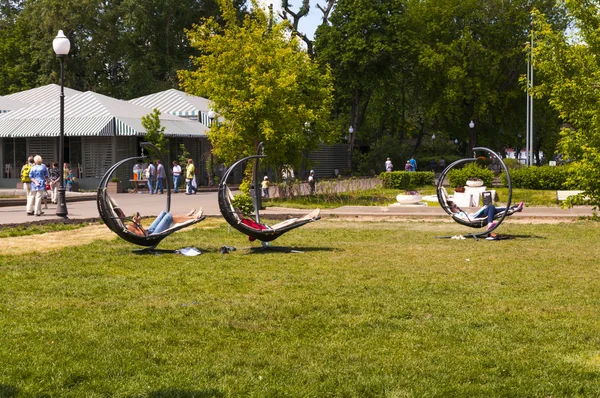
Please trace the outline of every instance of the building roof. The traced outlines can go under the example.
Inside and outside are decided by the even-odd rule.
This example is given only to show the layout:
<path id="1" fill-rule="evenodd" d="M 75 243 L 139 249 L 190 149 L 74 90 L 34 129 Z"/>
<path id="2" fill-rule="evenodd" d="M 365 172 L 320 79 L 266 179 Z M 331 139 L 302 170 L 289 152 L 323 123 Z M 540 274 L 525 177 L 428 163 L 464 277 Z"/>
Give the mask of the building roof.
<path id="1" fill-rule="evenodd" d="M 55 100 L 60 98 L 60 86 L 56 84 L 47 85 L 27 90 L 11 94 L 3 97 L 13 100 L 19 101 L 29 105 L 36 105 Z M 65 98 L 82 93 L 80 91 L 64 87 L 64 92 Z"/>
<path id="2" fill-rule="evenodd" d="M 150 113 L 149 109 L 126 101 L 116 99 L 89 91 L 65 98 L 64 113 L 65 136 L 141 136 L 147 134 L 141 122 L 142 118 Z M 53 137 L 60 135 L 60 97 L 48 102 L 23 108 L 0 115 L 0 137 L 36 137 L 40 136 Z M 168 114 L 160 115 L 161 125 L 165 127 L 165 136 L 194 137 L 205 137 L 207 128 L 198 122 Z"/>
<path id="3" fill-rule="evenodd" d="M 186 94 L 185 92 L 173 89 L 164 91 L 130 100 L 131 103 L 152 109 L 156 108 L 162 113 L 168 113 L 177 116 L 197 116 L 202 112 L 207 113 L 210 109 L 209 101 L 205 98 Z"/>
<path id="4" fill-rule="evenodd" d="M 7 112 L 28 106 L 26 103 L 6 97 L 0 96 L 0 113 L 4 113 Z"/>

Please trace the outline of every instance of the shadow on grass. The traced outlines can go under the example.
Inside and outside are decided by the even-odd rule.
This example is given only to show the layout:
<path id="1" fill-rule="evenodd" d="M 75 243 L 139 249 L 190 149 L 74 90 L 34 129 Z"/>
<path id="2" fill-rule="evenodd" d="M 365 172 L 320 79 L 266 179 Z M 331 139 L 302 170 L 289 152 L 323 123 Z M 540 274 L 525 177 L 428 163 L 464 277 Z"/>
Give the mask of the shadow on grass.
<path id="1" fill-rule="evenodd" d="M 5 398 L 15 397 L 17 396 L 19 392 L 18 388 L 17 388 L 13 386 L 2 384 L 0 384 L 0 397 Z"/>
<path id="2" fill-rule="evenodd" d="M 248 251 L 244 254 L 256 254 L 281 253 L 289 253 L 291 254 L 309 252 L 330 252 L 337 251 L 336 249 L 325 247 L 300 247 L 278 246 L 272 246 L 268 247 L 253 247 L 243 248 L 239 250 Z"/>
<path id="3" fill-rule="evenodd" d="M 224 395 L 220 390 L 210 389 L 202 391 L 191 391 L 176 389 L 165 389 L 163 390 L 153 391 L 148 394 L 148 398 L 194 398 L 223 397 Z"/>
<path id="4" fill-rule="evenodd" d="M 522 239 L 547 239 L 547 237 L 535 235 L 515 235 L 503 234 L 499 234 L 498 233 L 499 237 L 491 240 L 501 240 Z M 487 240 L 485 235 L 476 236 L 469 234 L 464 234 L 464 239 L 485 240 Z M 462 236 L 460 235 L 447 235 L 445 236 L 436 236 L 436 239 L 457 239 L 456 236 Z"/>
<path id="5" fill-rule="evenodd" d="M 180 255 L 182 254 L 177 251 L 182 250 L 180 249 L 158 249 L 143 248 L 139 249 L 134 249 L 129 252 L 138 255 L 154 255 L 156 256 L 165 254 Z M 201 252 L 201 254 L 209 252 L 209 250 L 206 250 L 195 247 L 197 249 Z"/>

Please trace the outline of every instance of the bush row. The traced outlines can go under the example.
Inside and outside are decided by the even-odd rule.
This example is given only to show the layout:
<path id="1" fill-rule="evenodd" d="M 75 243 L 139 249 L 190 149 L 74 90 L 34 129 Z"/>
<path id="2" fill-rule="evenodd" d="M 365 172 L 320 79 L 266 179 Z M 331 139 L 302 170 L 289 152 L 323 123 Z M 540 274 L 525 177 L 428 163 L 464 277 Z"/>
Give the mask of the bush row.
<path id="1" fill-rule="evenodd" d="M 511 181 L 513 188 L 520 188 L 544 190 L 582 189 L 574 184 L 571 178 L 575 173 L 574 167 L 565 166 L 541 166 L 539 167 L 527 167 L 510 170 Z M 505 174 L 501 174 L 501 180 L 505 187 L 507 183 Z"/>
<path id="2" fill-rule="evenodd" d="M 418 172 L 395 171 L 393 172 L 385 172 L 380 174 L 379 178 L 382 182 L 383 188 L 410 190 L 421 186 L 434 184 L 434 173 L 429 171 L 423 172 Z"/>

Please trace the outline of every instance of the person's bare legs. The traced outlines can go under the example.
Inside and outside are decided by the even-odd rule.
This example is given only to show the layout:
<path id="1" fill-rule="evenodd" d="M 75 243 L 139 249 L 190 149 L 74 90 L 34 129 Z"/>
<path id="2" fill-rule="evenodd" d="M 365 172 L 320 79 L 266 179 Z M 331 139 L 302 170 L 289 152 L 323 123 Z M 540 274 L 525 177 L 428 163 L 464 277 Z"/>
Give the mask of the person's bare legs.
<path id="1" fill-rule="evenodd" d="M 187 221 L 199 219 L 202 215 L 202 208 L 196 211 L 194 208 L 191 212 L 190 212 L 184 215 L 173 215 L 173 222 L 176 223 L 182 223 Z"/>

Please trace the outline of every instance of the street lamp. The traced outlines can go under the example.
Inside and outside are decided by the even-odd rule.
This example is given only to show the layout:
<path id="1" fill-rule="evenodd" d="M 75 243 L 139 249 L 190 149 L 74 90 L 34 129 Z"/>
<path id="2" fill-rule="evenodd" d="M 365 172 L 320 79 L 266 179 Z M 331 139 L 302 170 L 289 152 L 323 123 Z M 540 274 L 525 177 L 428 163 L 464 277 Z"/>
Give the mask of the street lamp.
<path id="1" fill-rule="evenodd" d="M 208 178 L 209 186 L 213 186 L 214 184 L 214 180 L 215 174 L 214 169 L 215 169 L 213 153 L 212 149 L 211 147 L 210 154 L 210 172 Z M 217 116 L 215 111 L 211 108 L 207 114 L 207 116 L 210 122 L 210 126 L 212 126 L 213 121 L 216 117 Z"/>
<path id="2" fill-rule="evenodd" d="M 64 96 L 64 61 L 70 50 L 70 42 L 61 29 L 58 33 L 53 42 L 53 49 L 60 61 L 60 124 L 59 147 L 59 168 L 60 184 L 57 190 L 57 205 L 56 214 L 57 216 L 66 218 L 68 214 L 66 203 L 66 198 L 64 180 Z"/>
<path id="3" fill-rule="evenodd" d="M 434 156 L 435 154 L 435 141 L 436 137 L 435 134 L 432 134 L 431 138 L 432 140 L 432 150 Z"/>
<path id="4" fill-rule="evenodd" d="M 350 174 L 352 174 L 352 153 L 354 136 L 353 135 L 355 130 L 354 129 L 352 125 L 350 125 L 348 130 L 349 136 L 349 141 L 348 139 L 349 145 L 349 162 L 348 160 Z"/>
<path id="5" fill-rule="evenodd" d="M 471 120 L 469 124 L 470 132 L 470 138 L 469 143 L 470 141 L 470 145 L 469 149 L 471 150 L 474 147 L 475 143 L 475 131 L 474 133 L 475 124 L 473 120 Z"/>
<path id="6" fill-rule="evenodd" d="M 210 109 L 207 115 L 209 120 L 210 120 L 210 124 L 212 125 L 213 120 L 216 116 L 216 112 L 212 109 Z"/>

